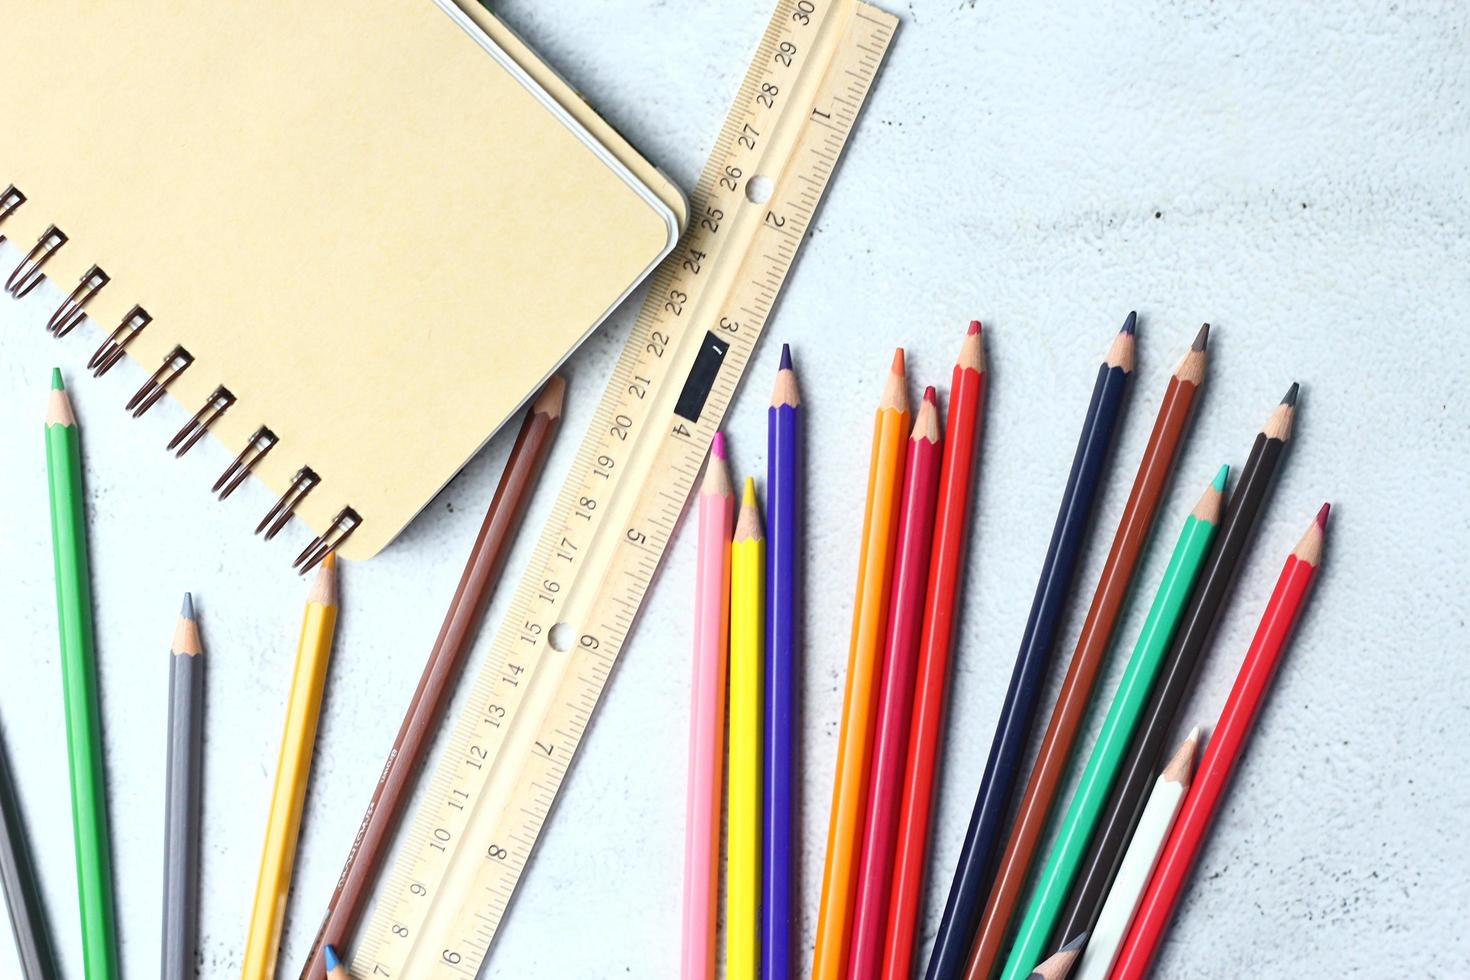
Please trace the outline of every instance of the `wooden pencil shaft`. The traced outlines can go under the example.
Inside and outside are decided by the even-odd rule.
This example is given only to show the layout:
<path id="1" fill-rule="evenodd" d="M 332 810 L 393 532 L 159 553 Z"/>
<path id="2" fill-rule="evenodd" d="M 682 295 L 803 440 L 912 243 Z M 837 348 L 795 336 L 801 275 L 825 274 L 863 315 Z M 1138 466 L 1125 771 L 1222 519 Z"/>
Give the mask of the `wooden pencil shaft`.
<path id="1" fill-rule="evenodd" d="M 87 549 L 78 426 L 73 423 L 47 425 L 46 437 L 69 768 L 73 814 L 77 880 L 82 927 L 82 961 L 88 977 L 116 977 L 118 970 L 100 714 L 94 649 L 90 576 Z"/>
<path id="2" fill-rule="evenodd" d="M 534 404 L 518 433 L 444 619 L 358 829 L 300 976 L 301 980 L 317 980 L 326 969 L 322 950 L 327 943 L 344 950 L 368 904 L 376 876 L 391 846 L 393 832 L 401 818 L 430 741 L 457 682 L 466 655 L 473 642 L 518 531 L 559 424 L 561 412 L 536 411 Z"/>
<path id="3" fill-rule="evenodd" d="M 306 606 L 289 695 L 282 739 L 269 809 L 256 889 L 243 957 L 242 980 L 267 980 L 273 978 L 308 781 L 337 610 L 336 606 L 313 601 Z"/>
<path id="4" fill-rule="evenodd" d="M 1160 504 L 1192 414 L 1198 382 L 1182 381 L 1177 375 L 1170 378 L 1057 699 L 1002 856 L 967 969 L 969 980 L 988 980 L 1002 950 L 1075 744 L 1076 738 L 1140 560 L 1158 514 Z"/>
<path id="5" fill-rule="evenodd" d="M 907 758 L 883 965 L 884 980 L 909 980 L 914 972 L 914 950 L 927 863 L 930 824 L 947 688 L 950 656 L 969 534 L 972 490 L 986 381 L 979 323 L 975 321 L 965 343 L 973 346 L 968 357 L 964 348 L 952 374 L 932 557 Z"/>
<path id="6" fill-rule="evenodd" d="M 185 980 L 196 975 L 195 963 L 199 885 L 200 810 L 202 790 L 202 725 L 204 666 L 202 655 L 175 652 L 170 658 L 169 701 L 169 727 L 165 821 L 162 949 L 160 974 L 163 980 Z"/>
<path id="7" fill-rule="evenodd" d="M 6 899 L 22 980 L 59 980 L 60 975 L 37 879 L 27 844 L 25 824 L 4 747 L 0 744 L 0 884 Z"/>
<path id="8" fill-rule="evenodd" d="M 1135 731 L 1119 777 L 1115 781 L 1068 900 L 1051 938 L 1054 945 L 1063 937 L 1092 931 L 1144 806 L 1150 788 L 1161 763 L 1180 706 L 1190 687 L 1203 651 L 1208 644 L 1270 490 L 1286 443 L 1281 439 L 1259 433 L 1227 506 L 1224 521 L 1155 685 L 1143 719 Z"/>
<path id="9" fill-rule="evenodd" d="M 963 974 L 993 876 L 997 848 L 1008 812 L 1017 769 L 1030 734 L 1037 702 L 1091 518 L 1101 478 L 1113 442 L 1131 372 L 1128 367 L 1104 362 L 1100 367 L 1021 642 L 938 931 L 927 973 L 928 980 L 954 980 Z"/>

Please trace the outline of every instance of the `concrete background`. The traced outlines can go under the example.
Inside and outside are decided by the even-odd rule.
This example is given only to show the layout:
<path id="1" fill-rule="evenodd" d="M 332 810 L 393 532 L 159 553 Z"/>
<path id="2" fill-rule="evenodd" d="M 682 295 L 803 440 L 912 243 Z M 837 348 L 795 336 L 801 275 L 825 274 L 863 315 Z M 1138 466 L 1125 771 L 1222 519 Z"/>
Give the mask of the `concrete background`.
<path id="1" fill-rule="evenodd" d="M 1098 356 L 1128 309 L 1140 310 L 1141 362 L 1129 415 L 1058 653 L 1053 689 L 1072 644 L 1166 377 L 1202 319 L 1214 323 L 1209 384 L 1101 689 L 1109 697 L 1183 516 L 1220 461 L 1241 465 L 1253 433 L 1293 378 L 1304 384 L 1297 437 L 1184 720 L 1212 724 L 1283 558 L 1324 498 L 1335 504 L 1323 576 L 1159 966 L 1170 977 L 1468 975 L 1470 871 L 1464 833 L 1470 790 L 1460 743 L 1470 719 L 1467 683 L 1465 466 L 1470 443 L 1463 322 L 1470 301 L 1470 78 L 1465 7 L 1434 3 L 1090 5 L 1088 11 L 920 0 L 895 7 L 904 22 L 880 83 L 728 425 L 737 468 L 763 473 L 764 409 L 781 339 L 793 343 L 809 410 L 810 492 L 801 935 L 812 943 L 843 679 L 869 416 L 893 345 L 907 343 L 914 383 L 945 382 L 965 321 L 985 320 L 993 375 L 924 936 L 931 939 L 1026 613 Z M 182 590 L 194 590 L 210 652 L 202 975 L 237 972 L 304 587 L 285 567 L 302 542 L 299 528 L 264 546 L 247 533 L 271 500 L 253 483 L 221 506 L 206 491 L 228 457 L 209 441 L 178 463 L 161 450 L 187 413 L 169 400 L 136 423 L 119 410 L 144 373 L 131 362 L 97 383 L 80 371 L 99 334 L 90 323 L 59 344 L 41 330 L 60 293 L 49 284 L 21 302 L 0 301 L 0 623 L 0 717 L 42 865 L 50 913 L 74 977 L 75 903 L 40 428 L 50 366 L 69 373 L 85 434 L 121 942 L 129 977 L 151 976 L 157 965 L 167 643 Z M 680 533 L 489 963 L 493 977 L 673 976 L 677 965 L 689 648 L 687 591 L 694 541 Z M 510 444 L 498 437 L 386 554 L 344 572 L 345 597 L 281 960 L 293 978 Z M 770 9 L 766 2 L 544 4 L 515 0 L 498 8 L 678 182 L 691 187 Z M 631 303 L 572 360 L 568 418 L 551 473 L 568 463 L 634 312 Z M 8 939 L 0 939 L 0 975 L 16 976 Z M 555 482 L 538 497 L 528 527 L 538 528 Z"/>

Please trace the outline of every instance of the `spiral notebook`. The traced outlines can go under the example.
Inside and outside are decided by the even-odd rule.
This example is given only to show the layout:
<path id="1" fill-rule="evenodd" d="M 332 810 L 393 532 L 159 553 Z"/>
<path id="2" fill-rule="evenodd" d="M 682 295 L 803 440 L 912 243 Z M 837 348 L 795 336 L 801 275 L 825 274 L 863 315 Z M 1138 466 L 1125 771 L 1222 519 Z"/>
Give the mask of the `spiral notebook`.
<path id="1" fill-rule="evenodd" d="M 279 499 L 258 530 L 271 537 L 297 518 L 315 535 L 297 562 L 309 566 L 334 547 L 349 559 L 370 557 L 391 541 L 572 350 L 673 247 L 685 216 L 682 196 L 518 39 L 472 0 L 362 0 L 350 5 L 273 0 L 131 4 L 120 0 L 51 0 L 16 5 L 4 15 L 6 110 L 0 137 L 0 232 L 15 248 L 0 271 L 10 295 L 25 295 L 45 277 L 69 293 L 48 326 L 63 337 L 86 318 L 100 329 L 89 368 L 103 374 L 127 355 L 151 375 L 126 403 L 139 416 L 167 393 L 194 415 L 168 442 L 177 455 L 207 434 L 223 441 L 234 461 L 214 486 L 225 497 L 248 475 L 260 476 Z"/>

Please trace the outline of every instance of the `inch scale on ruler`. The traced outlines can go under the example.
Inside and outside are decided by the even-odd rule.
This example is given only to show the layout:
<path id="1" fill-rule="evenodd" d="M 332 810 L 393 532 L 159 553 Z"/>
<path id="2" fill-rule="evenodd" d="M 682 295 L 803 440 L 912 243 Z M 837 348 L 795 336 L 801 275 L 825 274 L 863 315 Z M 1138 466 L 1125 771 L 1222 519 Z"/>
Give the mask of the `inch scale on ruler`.
<path id="1" fill-rule="evenodd" d="M 473 977 L 488 949 L 688 498 L 704 460 L 880 66 L 897 24 L 896 17 L 855 0 L 780 0 L 691 199 L 691 227 L 652 277 L 649 293 L 555 506 L 469 696 L 351 959 L 353 977 Z M 749 185 L 758 174 L 772 183 L 769 201 Z"/>

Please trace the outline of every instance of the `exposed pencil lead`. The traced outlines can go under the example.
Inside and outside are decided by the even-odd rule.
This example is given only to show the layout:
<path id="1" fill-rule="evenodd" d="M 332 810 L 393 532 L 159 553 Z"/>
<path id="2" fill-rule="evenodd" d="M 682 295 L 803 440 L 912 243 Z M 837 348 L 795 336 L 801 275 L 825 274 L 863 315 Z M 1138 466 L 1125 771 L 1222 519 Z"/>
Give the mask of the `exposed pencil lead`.
<path id="1" fill-rule="evenodd" d="M 1282 405 L 1294 406 L 1297 401 L 1299 390 L 1299 383 L 1293 382 L 1289 389 L 1281 401 Z"/>
<path id="2" fill-rule="evenodd" d="M 1202 325 L 1195 338 L 1191 346 L 1191 350 L 1200 351 L 1205 350 L 1208 340 L 1210 328 L 1210 324 L 1207 322 Z"/>
<path id="3" fill-rule="evenodd" d="M 180 615 L 184 619 L 191 620 L 195 619 L 191 593 L 186 592 L 183 598 Z"/>
<path id="4" fill-rule="evenodd" d="M 971 320 L 967 332 L 968 335 L 973 335 L 980 334 L 983 328 L 980 320 Z"/>
<path id="5" fill-rule="evenodd" d="M 904 348 L 900 347 L 895 350 L 891 365 L 891 373 L 901 376 L 905 374 L 906 365 Z"/>
<path id="6" fill-rule="evenodd" d="M 1315 518 L 1315 521 L 1318 527 L 1325 530 L 1326 525 L 1330 511 L 1331 506 L 1330 502 L 1325 502 L 1319 510 Z"/>
<path id="7" fill-rule="evenodd" d="M 783 342 L 780 359 L 779 369 L 788 370 L 792 370 L 793 368 L 789 344 Z"/>
<path id="8" fill-rule="evenodd" d="M 1222 492 L 1225 490 L 1230 470 L 1229 464 L 1222 464 L 1211 484 L 1215 489 Z"/>
<path id="9" fill-rule="evenodd" d="M 554 419 L 559 418 L 563 410 L 566 388 L 566 380 L 561 374 L 553 374 L 545 383 L 533 402 L 532 412 L 547 415 Z"/>
<path id="10" fill-rule="evenodd" d="M 54 390 L 64 390 L 65 386 L 63 377 L 59 367 L 53 367 L 51 378 L 51 388 Z"/>
<path id="11" fill-rule="evenodd" d="M 923 401 L 937 405 L 937 389 L 933 386 L 927 386 L 924 391 L 922 398 Z"/>
<path id="12" fill-rule="evenodd" d="M 1059 950 L 1059 952 L 1070 952 L 1081 948 L 1087 941 L 1089 934 L 1085 932 L 1075 937 L 1068 943 Z"/>
<path id="13" fill-rule="evenodd" d="M 333 945 L 327 944 L 324 948 L 323 952 L 326 970 L 331 971 L 337 969 L 340 964 L 340 959 Z"/>
<path id="14" fill-rule="evenodd" d="M 727 458 L 727 454 L 724 433 L 718 430 L 713 437 L 711 445 L 711 451 L 714 456 L 722 460 Z"/>
<path id="15" fill-rule="evenodd" d="M 736 519 L 732 540 L 739 542 L 763 537 L 762 521 L 753 478 L 747 476 L 744 483 L 741 503 Z"/>
<path id="16" fill-rule="evenodd" d="M 1122 327 L 1120 332 L 1126 334 L 1134 334 L 1136 330 L 1136 326 L 1137 316 L 1136 311 L 1130 311 Z"/>
<path id="17" fill-rule="evenodd" d="M 743 507 L 753 507 L 757 506 L 757 501 L 755 485 L 753 477 L 747 476 L 744 482 L 741 503 Z"/>

